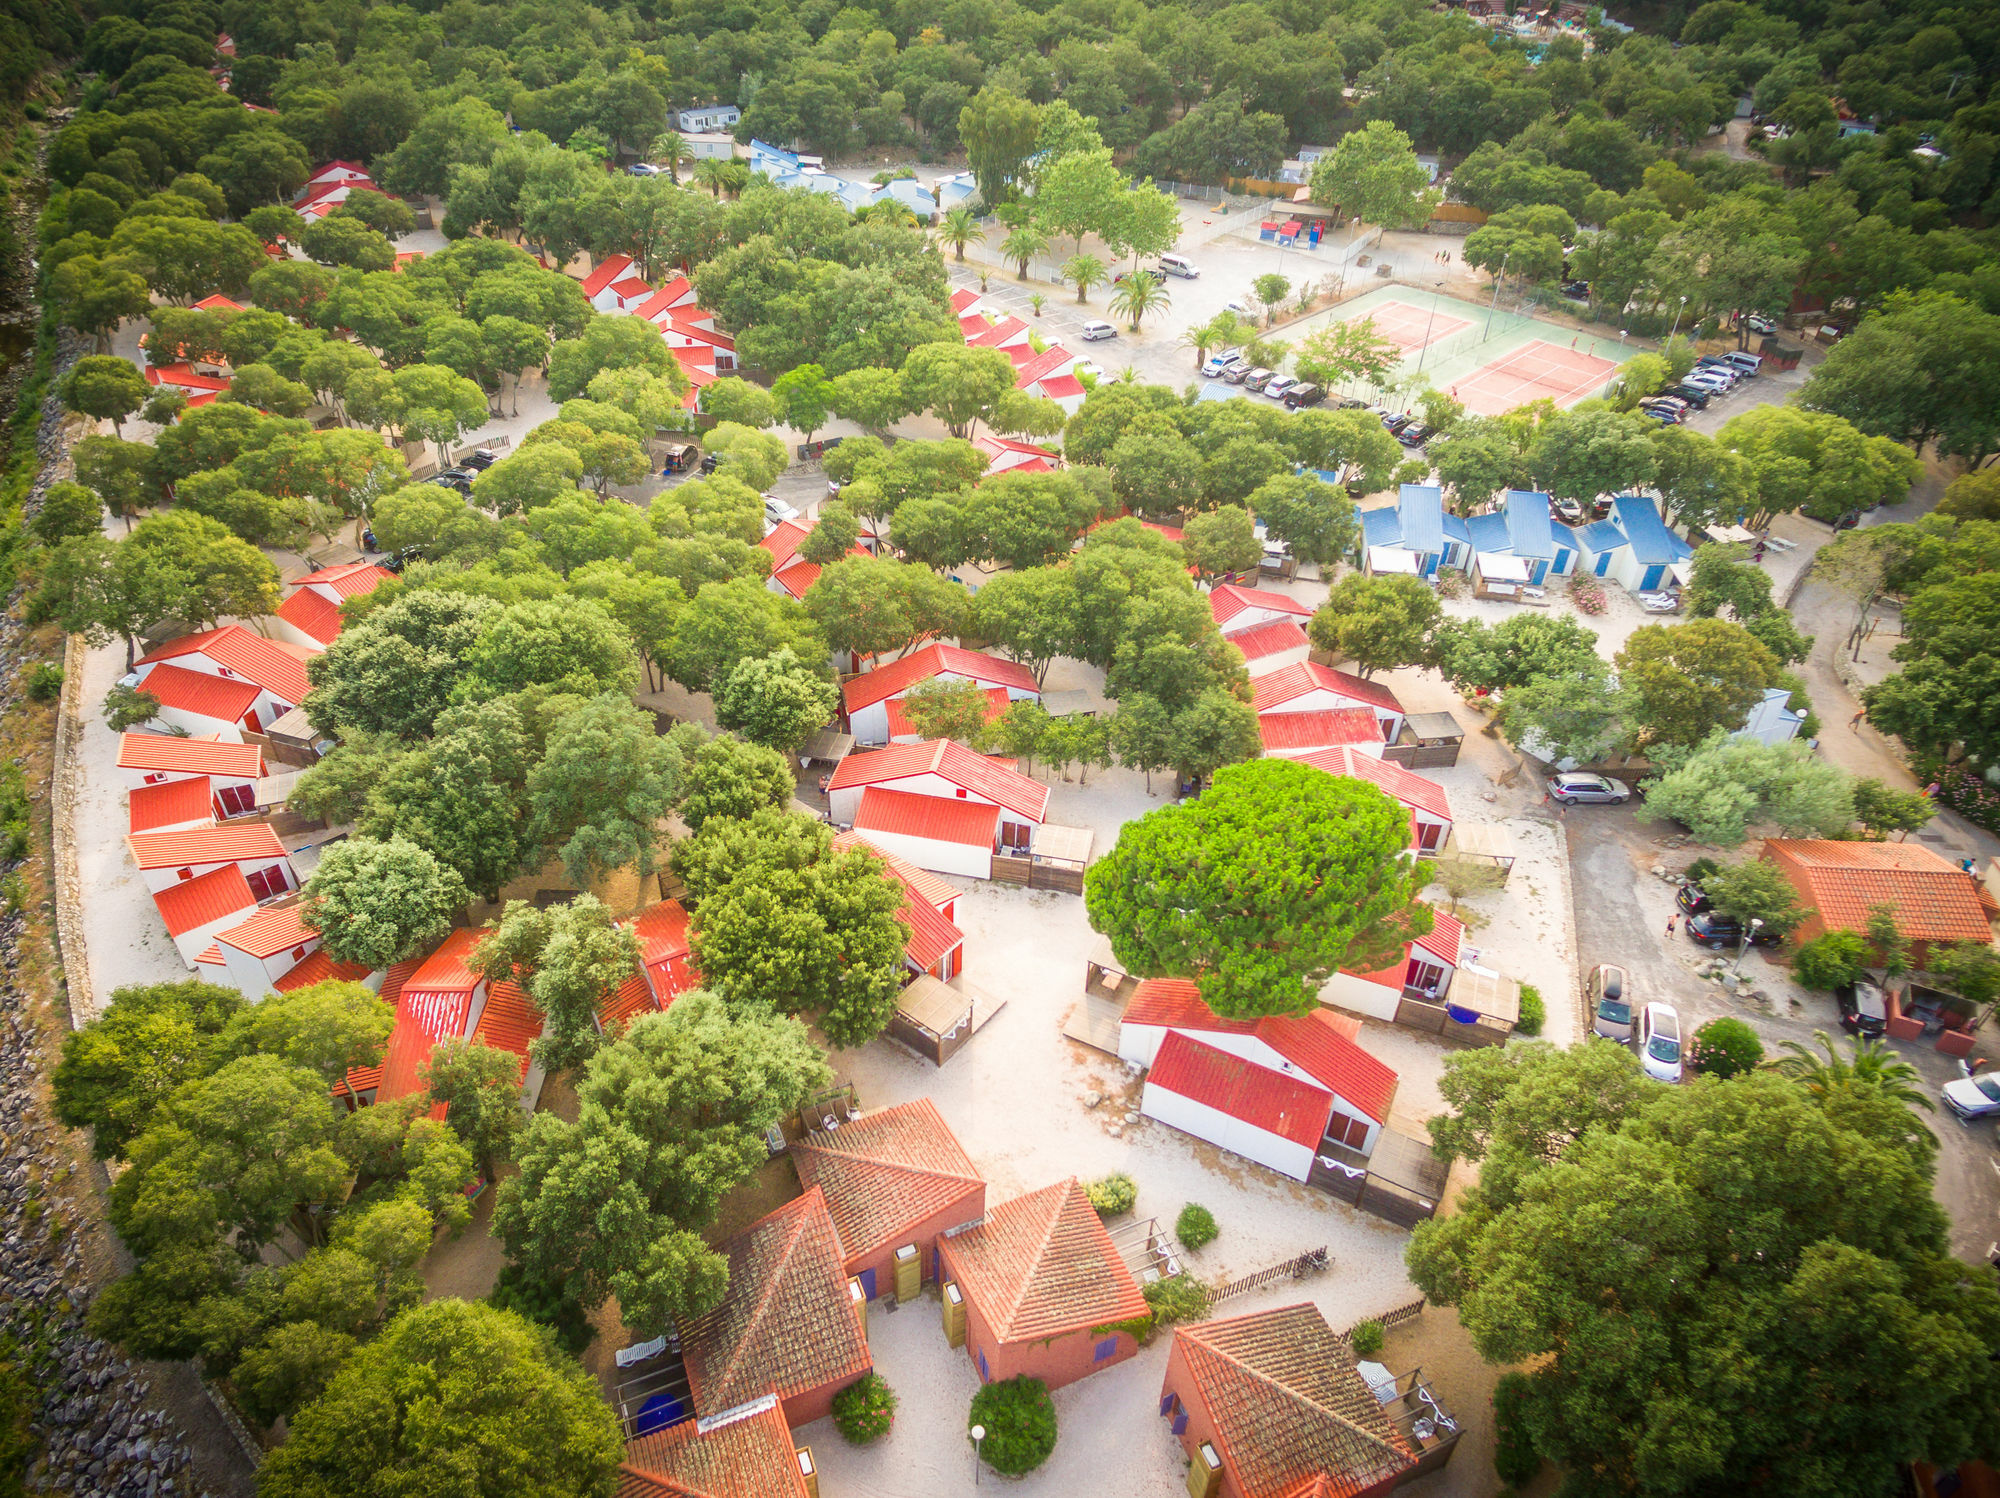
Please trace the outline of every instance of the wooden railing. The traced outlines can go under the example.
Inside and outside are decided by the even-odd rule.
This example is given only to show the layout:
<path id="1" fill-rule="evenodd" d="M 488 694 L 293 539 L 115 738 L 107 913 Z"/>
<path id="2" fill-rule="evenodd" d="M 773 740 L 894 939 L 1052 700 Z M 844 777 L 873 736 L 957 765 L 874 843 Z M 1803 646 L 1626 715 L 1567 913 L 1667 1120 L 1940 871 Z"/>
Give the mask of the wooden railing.
<path id="1" fill-rule="evenodd" d="M 1328 1247 L 1321 1247 L 1298 1256 L 1293 1259 L 1220 1286 L 1210 1292 L 1210 1303 L 1215 1304 L 1232 1297 L 1258 1289 L 1285 1278 L 1297 1279 L 1326 1270 L 1333 1262 Z"/>

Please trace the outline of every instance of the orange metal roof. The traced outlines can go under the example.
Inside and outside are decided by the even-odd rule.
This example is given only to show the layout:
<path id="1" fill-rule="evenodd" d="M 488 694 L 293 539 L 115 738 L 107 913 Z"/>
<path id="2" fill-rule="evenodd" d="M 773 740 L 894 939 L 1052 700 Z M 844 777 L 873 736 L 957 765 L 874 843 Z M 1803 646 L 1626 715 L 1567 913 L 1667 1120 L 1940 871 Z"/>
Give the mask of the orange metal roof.
<path id="1" fill-rule="evenodd" d="M 213 818 L 210 782 L 205 775 L 134 788 L 128 794 L 129 831 L 137 833 Z"/>
<path id="2" fill-rule="evenodd" d="M 224 742 L 211 738 L 188 738 L 165 734 L 128 732 L 121 735 L 118 768 L 175 772 L 238 779 L 256 779 L 263 775 L 262 749 L 254 745 Z"/>
<path id="3" fill-rule="evenodd" d="M 290 993 L 321 982 L 333 980 L 359 982 L 372 971 L 366 964 L 337 962 L 321 949 L 311 953 L 285 974 L 273 982 L 272 986 L 278 993 Z"/>
<path id="4" fill-rule="evenodd" d="M 315 586 L 331 586 L 344 599 L 369 594 L 395 575 L 374 563 L 356 562 L 321 569 L 293 580 L 288 586 L 296 587 Z"/>
<path id="5" fill-rule="evenodd" d="M 308 689 L 305 665 L 317 652 L 281 641 L 267 639 L 237 624 L 179 638 L 143 657 L 138 664 L 149 665 L 199 654 L 244 680 L 255 683 L 292 706 L 299 705 Z"/>
<path id="6" fill-rule="evenodd" d="M 815 527 L 797 519 L 788 519 L 780 523 L 756 544 L 772 557 L 772 572 L 776 572 L 789 563 Z"/>
<path id="7" fill-rule="evenodd" d="M 240 924 L 219 934 L 219 940 L 253 957 L 266 959 L 288 949 L 320 940 L 320 931 L 306 923 L 297 904 L 260 911 Z"/>
<path id="8" fill-rule="evenodd" d="M 904 712 L 904 698 L 891 698 L 885 705 L 890 736 L 892 740 L 909 737 L 919 732 L 910 723 Z M 1005 687 L 991 687 L 984 690 L 986 702 L 984 721 L 991 723 L 1002 715 L 1008 709 L 1011 699 Z"/>
<path id="9" fill-rule="evenodd" d="M 1222 584 L 1213 589 L 1210 595 L 1212 614 L 1219 628 L 1247 609 L 1254 608 L 1279 611 L 1300 618 L 1310 618 L 1313 608 L 1284 594 L 1232 584 Z"/>
<path id="10" fill-rule="evenodd" d="M 897 791 L 871 785 L 863 793 L 852 824 L 858 833 L 875 832 L 991 849 L 1000 808 L 986 803 L 952 800 Z"/>
<path id="11" fill-rule="evenodd" d="M 948 1226 L 978 1218 L 983 1212 L 985 1183 L 930 1099 L 920 1099 L 845 1122 L 836 1132 L 814 1131 L 793 1147 L 792 1156 L 803 1184 L 821 1188 L 849 1263 L 907 1239 L 913 1228 L 947 1209 L 956 1214 Z"/>
<path id="12" fill-rule="evenodd" d="M 631 257 L 621 254 L 614 254 L 600 262 L 582 281 L 581 288 L 586 298 L 591 298 L 622 276 L 633 264 Z"/>
<path id="13" fill-rule="evenodd" d="M 696 1408 L 720 1411 L 774 1391 L 782 1398 L 831 1385 L 843 1385 L 873 1366 L 858 1311 L 850 1296 L 842 1246 L 823 1193 L 816 1185 L 720 1246 L 729 1263 L 728 1290 L 720 1306 L 680 1326 L 686 1367 Z"/>
<path id="14" fill-rule="evenodd" d="M 1011 687 L 1039 695 L 1040 689 L 1031 671 L 1020 664 L 980 652 L 942 644 L 934 644 L 898 660 L 865 673 L 845 683 L 844 704 L 850 713 L 908 691 L 912 686 L 941 674 L 957 674 L 985 683 Z"/>
<path id="15" fill-rule="evenodd" d="M 630 1441 L 619 1471 L 615 1498 L 807 1498 L 809 1490 L 799 1469 L 796 1447 L 780 1406 L 775 1402 L 719 1424 L 708 1420 L 688 1420 Z"/>
<path id="16" fill-rule="evenodd" d="M 639 1015 L 660 1011 L 660 1006 L 645 978 L 636 974 L 622 981 L 619 987 L 600 1001 L 596 1011 L 599 1024 L 607 1033 L 615 1033 Z"/>
<path id="17" fill-rule="evenodd" d="M 990 1209 L 984 1222 L 941 1244 L 965 1295 L 976 1305 L 1001 1343 L 1037 1340 L 1146 1315 L 1148 1306 L 1079 1183 L 1073 1178 Z"/>
<path id="18" fill-rule="evenodd" d="M 254 704 L 261 690 L 255 683 L 244 680 L 231 680 L 169 664 L 159 664 L 152 667 L 144 679 L 141 689 L 166 707 L 231 724 L 238 723 Z"/>
<path id="19" fill-rule="evenodd" d="M 470 965 L 471 955 L 486 933 L 484 929 L 455 928 L 406 981 L 405 988 L 411 991 L 471 991 L 482 979 Z"/>
<path id="20" fill-rule="evenodd" d="M 1316 691 L 1323 690 L 1354 703 L 1370 705 L 1399 713 L 1403 711 L 1400 702 L 1386 686 L 1309 661 L 1286 666 L 1257 679 L 1253 684 L 1253 707 L 1262 714 L 1281 704 Z"/>
<path id="21" fill-rule="evenodd" d="M 1332 1094 L 1314 1085 L 1194 1040 L 1178 1030 L 1165 1035 L 1145 1082 L 1148 1087 L 1156 1086 L 1301 1146 L 1315 1147 L 1324 1134 L 1333 1103 Z"/>
<path id="22" fill-rule="evenodd" d="M 238 865 L 229 864 L 205 874 L 173 885 L 154 893 L 156 906 L 171 936 L 178 937 L 238 913 L 253 910 L 257 903 Z"/>
<path id="23" fill-rule="evenodd" d="M 1816 909 L 1826 928 L 1865 931 L 1871 907 L 1886 904 L 1894 908 L 1900 933 L 1910 940 L 1991 942 L 1992 932 L 1974 877 L 1920 843 L 1860 842 L 1802 839 L 1769 839 L 1763 853 L 1785 871 L 1804 902 Z"/>
<path id="24" fill-rule="evenodd" d="M 1289 650 L 1308 647 L 1309 641 L 1305 631 L 1294 621 L 1286 619 L 1268 622 L 1223 635 L 1225 640 L 1238 648 L 1247 660 L 1257 660 Z"/>
<path id="25" fill-rule="evenodd" d="M 1312 712 L 1272 712 L 1261 715 L 1258 720 L 1261 739 L 1266 750 L 1273 751 L 1382 742 L 1381 728 L 1372 710 L 1360 706 Z"/>
<path id="26" fill-rule="evenodd" d="M 194 865 L 285 858 L 285 851 L 274 831 L 265 823 L 235 822 L 210 828 L 178 832 L 135 833 L 127 837 L 127 846 L 141 870 Z"/>
<path id="27" fill-rule="evenodd" d="M 863 754 L 852 754 L 842 760 L 829 781 L 829 790 L 875 785 L 929 773 L 1039 823 L 1044 817 L 1051 794 L 1050 789 L 991 757 L 983 756 L 949 739 L 898 745 Z"/>
<path id="28" fill-rule="evenodd" d="M 940 876 L 915 865 L 897 855 L 869 845 L 855 832 L 836 833 L 831 846 L 838 851 L 861 846 L 886 862 L 892 871 L 935 909 L 942 911 L 959 897 L 961 892 Z"/>
<path id="29" fill-rule="evenodd" d="M 644 985 L 653 993 L 646 1007 L 665 1008 L 682 992 L 695 986 L 699 981 L 690 961 L 690 913 L 676 900 L 669 899 L 622 919 L 620 923 L 631 927 L 639 943 Z M 607 997 L 599 1018 L 618 1010 L 625 995 L 621 992 Z M 615 1017 L 630 1018 L 622 1012 Z"/>
<path id="30" fill-rule="evenodd" d="M 473 1031 L 473 1037 L 488 1046 L 512 1052 L 521 1058 L 521 1075 L 525 1076 L 529 1061 L 529 1046 L 543 1034 L 544 1020 L 540 1012 L 533 1008 L 522 988 L 514 982 L 504 981 L 492 985 Z"/>
<path id="31" fill-rule="evenodd" d="M 301 586 L 275 611 L 275 615 L 324 645 L 330 645 L 340 632 L 342 623 L 339 605 L 310 588 Z"/>
<path id="32" fill-rule="evenodd" d="M 1332 774 L 1367 780 L 1406 805 L 1423 810 L 1447 822 L 1453 820 L 1445 789 L 1437 783 L 1414 773 L 1395 763 L 1342 747 L 1300 757 L 1299 761 Z M 1313 715 L 1276 715 L 1275 721 L 1284 717 Z"/>

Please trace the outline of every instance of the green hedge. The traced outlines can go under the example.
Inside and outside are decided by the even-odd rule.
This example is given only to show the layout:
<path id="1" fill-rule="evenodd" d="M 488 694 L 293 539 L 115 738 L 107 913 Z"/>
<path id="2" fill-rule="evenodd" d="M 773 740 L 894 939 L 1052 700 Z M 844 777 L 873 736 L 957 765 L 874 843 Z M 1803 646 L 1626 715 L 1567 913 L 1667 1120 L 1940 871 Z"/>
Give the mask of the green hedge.
<path id="1" fill-rule="evenodd" d="M 985 1385 L 973 1397 L 966 1427 L 982 1426 L 986 1434 L 978 1444 L 979 1457 L 996 1471 L 1008 1475 L 1022 1475 L 1037 1468 L 1050 1456 L 1057 1439 L 1057 1418 L 1046 1385 L 1039 1379 L 1022 1376 Z"/>

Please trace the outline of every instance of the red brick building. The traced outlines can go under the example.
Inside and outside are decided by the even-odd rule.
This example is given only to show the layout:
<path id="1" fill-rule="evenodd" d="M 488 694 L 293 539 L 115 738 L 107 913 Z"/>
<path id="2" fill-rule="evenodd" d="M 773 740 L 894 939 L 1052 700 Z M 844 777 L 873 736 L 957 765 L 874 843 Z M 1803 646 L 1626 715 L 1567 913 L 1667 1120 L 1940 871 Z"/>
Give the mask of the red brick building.
<path id="1" fill-rule="evenodd" d="M 865 1305 L 846 1271 L 841 1244 L 823 1192 L 812 1186 L 799 1198 L 769 1214 L 719 1248 L 729 1263 L 729 1288 L 722 1303 L 681 1328 L 686 1369 L 696 1411 L 712 1416 L 775 1391 L 788 1426 L 795 1427 L 829 1415 L 834 1395 L 873 1368 L 864 1328 Z"/>
<path id="2" fill-rule="evenodd" d="M 688 1420 L 630 1442 L 619 1471 L 615 1498 L 811 1498 L 804 1474 L 809 1464 L 808 1454 L 797 1447 L 775 1396 L 767 1394 L 738 1408 L 699 1420 Z"/>
<path id="3" fill-rule="evenodd" d="M 1894 910 L 1899 932 L 1910 942 L 1915 963 L 1924 967 L 1932 944 L 1953 941 L 1991 942 L 1994 910 L 1975 878 L 1922 844 L 1798 839 L 1768 839 L 1762 855 L 1781 870 L 1811 913 L 1791 934 L 1795 944 L 1809 941 L 1831 930 L 1866 931 L 1870 909 L 1885 904 Z"/>
<path id="4" fill-rule="evenodd" d="M 793 1147 L 792 1156 L 803 1184 L 822 1189 L 842 1247 L 845 1273 L 857 1279 L 867 1300 L 896 1289 L 895 1258 L 900 1249 L 914 1248 L 919 1282 L 936 1278 L 937 1244 L 944 1233 L 984 1217 L 986 1185 L 931 1101 L 920 1099 L 845 1122 L 836 1132 L 814 1131 Z"/>
<path id="5" fill-rule="evenodd" d="M 957 1284 L 966 1301 L 967 1349 L 984 1383 L 1029 1374 L 1055 1389 L 1135 1355 L 1138 1341 L 1121 1325 L 1149 1315 L 1149 1307 L 1079 1183 L 1073 1178 L 993 1208 L 983 1223 L 939 1242 L 940 1278 Z"/>
<path id="6" fill-rule="evenodd" d="M 1176 1327 L 1159 1405 L 1198 1471 L 1211 1471 L 1210 1453 L 1220 1463 L 1217 1493 L 1226 1498 L 1362 1498 L 1388 1493 L 1416 1459 L 1357 1369 L 1350 1347 L 1331 1330 L 1315 1306 L 1300 1304 L 1243 1316 Z"/>

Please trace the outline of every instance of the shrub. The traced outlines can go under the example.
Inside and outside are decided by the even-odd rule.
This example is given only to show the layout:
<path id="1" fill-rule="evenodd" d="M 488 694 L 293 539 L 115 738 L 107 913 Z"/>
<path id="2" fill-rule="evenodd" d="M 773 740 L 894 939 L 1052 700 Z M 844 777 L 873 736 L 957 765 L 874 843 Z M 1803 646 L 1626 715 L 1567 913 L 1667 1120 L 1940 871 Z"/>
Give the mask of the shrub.
<path id="1" fill-rule="evenodd" d="M 1758 1037 L 1746 1023 L 1734 1017 L 1723 1017 L 1710 1022 L 1696 1031 L 1690 1047 L 1690 1062 L 1695 1072 L 1724 1079 L 1753 1070 L 1762 1063 L 1764 1052 Z"/>
<path id="2" fill-rule="evenodd" d="M 1385 1340 L 1384 1330 L 1379 1320 L 1369 1319 L 1356 1324 L 1350 1331 L 1350 1345 L 1357 1358 L 1373 1358 L 1381 1351 Z"/>
<path id="3" fill-rule="evenodd" d="M 1698 886 L 1718 872 L 1723 866 L 1715 860 L 1704 856 L 1696 859 L 1684 872 L 1683 877 L 1687 882 Z"/>
<path id="4" fill-rule="evenodd" d="M 832 1402 L 832 1416 L 841 1434 L 852 1444 L 867 1444 L 886 1434 L 893 1424 L 897 1400 L 887 1382 L 878 1373 L 870 1372 L 837 1393 Z"/>
<path id="5" fill-rule="evenodd" d="M 1101 1217 L 1112 1217 L 1130 1211 L 1136 1203 L 1137 1185 L 1129 1175 L 1121 1172 L 1111 1174 L 1089 1184 L 1086 1189 L 1089 1202 Z"/>
<path id="6" fill-rule="evenodd" d="M 1858 932 L 1836 929 L 1801 945 L 1794 956 L 1793 977 L 1802 986 L 1812 990 L 1829 991 L 1854 982 L 1865 970 L 1868 948 L 1866 939 Z"/>
<path id="7" fill-rule="evenodd" d="M 1531 1037 L 1540 1035 L 1546 1020 L 1546 1005 L 1538 990 L 1533 985 L 1521 984 L 1519 995 L 1520 1016 L 1515 1028 L 1518 1034 Z"/>
<path id="8" fill-rule="evenodd" d="M 1496 1421 L 1495 1469 L 1502 1481 L 1514 1487 L 1525 1486 L 1539 1471 L 1543 1462 L 1522 1419 L 1522 1410 L 1530 1394 L 1530 1380 L 1519 1372 L 1508 1372 L 1500 1378 L 1493 1397 Z"/>
<path id="9" fill-rule="evenodd" d="M 47 661 L 37 663 L 28 674 L 26 680 L 26 690 L 29 697 L 36 702 L 49 702 L 58 698 L 62 691 L 64 680 L 64 669 Z"/>
<path id="10" fill-rule="evenodd" d="M 1209 1307 L 1209 1294 L 1206 1287 L 1192 1276 L 1184 1273 L 1152 1282 L 1142 1287 L 1142 1295 L 1154 1313 L 1157 1325 L 1203 1318 Z"/>
<path id="11" fill-rule="evenodd" d="M 573 1281 L 536 1278 L 514 1263 L 504 1264 L 486 1301 L 496 1308 L 511 1311 L 528 1320 L 551 1328 L 558 1346 L 573 1356 L 580 1356 L 597 1334 L 577 1294 Z"/>
<path id="12" fill-rule="evenodd" d="M 1569 598 L 1572 605 L 1578 612 L 1592 616 L 1604 614 L 1608 605 L 1607 597 L 1604 588 L 1592 578 L 1578 576 L 1572 578 L 1569 589 Z"/>
<path id="13" fill-rule="evenodd" d="M 1213 1215 L 1207 1208 L 1199 1204 L 1189 1203 L 1184 1206 L 1176 1221 L 1175 1234 L 1182 1246 L 1190 1250 L 1198 1250 L 1214 1240 L 1219 1235 L 1219 1228 Z"/>
<path id="14" fill-rule="evenodd" d="M 978 1447 L 979 1457 L 996 1471 L 1008 1475 L 1022 1475 L 1040 1466 L 1052 1452 L 1057 1438 L 1056 1414 L 1045 1384 L 1040 1380 L 1022 1375 L 1009 1380 L 987 1384 L 973 1396 L 967 1426 L 982 1426 L 986 1433 Z"/>
<path id="15" fill-rule="evenodd" d="M 159 700 L 151 694 L 139 689 L 118 684 L 109 690 L 103 703 L 103 714 L 112 731 L 121 733 L 154 720 L 162 708 Z"/>

